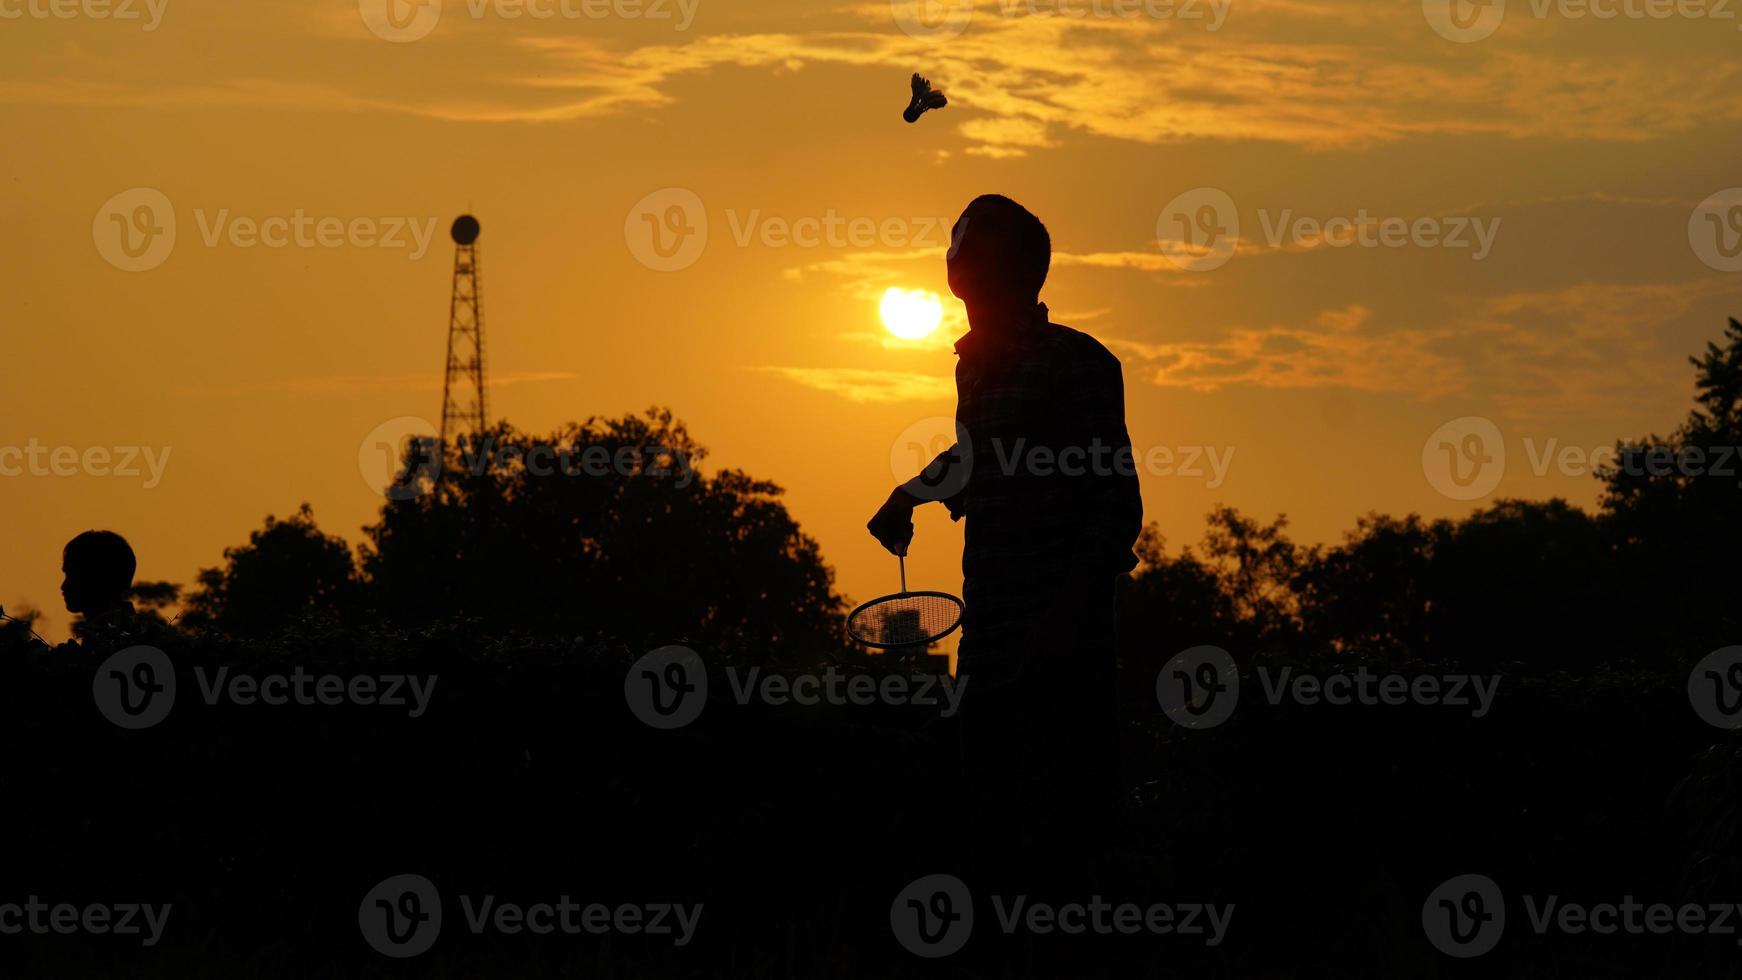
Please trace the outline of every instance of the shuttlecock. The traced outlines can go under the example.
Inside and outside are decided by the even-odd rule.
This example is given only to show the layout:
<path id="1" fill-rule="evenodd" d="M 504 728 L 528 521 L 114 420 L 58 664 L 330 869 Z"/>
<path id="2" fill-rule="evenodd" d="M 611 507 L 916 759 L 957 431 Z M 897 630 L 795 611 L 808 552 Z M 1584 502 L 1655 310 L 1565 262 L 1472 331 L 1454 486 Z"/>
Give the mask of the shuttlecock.
<path id="1" fill-rule="evenodd" d="M 947 106 L 947 99 L 941 92 L 934 90 L 928 80 L 917 73 L 913 73 L 911 82 L 912 96 L 910 103 L 903 114 L 904 121 L 912 124 L 926 111 Z"/>

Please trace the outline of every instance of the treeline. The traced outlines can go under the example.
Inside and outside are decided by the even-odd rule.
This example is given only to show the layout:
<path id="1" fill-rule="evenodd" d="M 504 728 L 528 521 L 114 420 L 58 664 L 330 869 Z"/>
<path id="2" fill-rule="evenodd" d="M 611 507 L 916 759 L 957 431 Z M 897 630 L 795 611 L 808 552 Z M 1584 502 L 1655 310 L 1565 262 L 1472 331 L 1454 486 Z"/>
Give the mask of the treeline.
<path id="1" fill-rule="evenodd" d="M 842 649 L 841 620 L 846 607 L 815 540 L 803 533 L 780 499 L 780 487 L 732 469 L 706 474 L 695 468 L 707 453 L 667 409 L 639 416 L 589 420 L 540 437 L 504 425 L 451 451 L 446 479 L 436 479 L 427 444 L 408 449 L 403 474 L 358 553 L 318 528 L 310 511 L 272 519 L 199 576 L 179 622 L 188 629 L 256 638 L 310 617 L 413 627 L 471 618 L 514 633 L 641 643 L 683 642 L 774 656 L 825 657 Z M 1619 663 L 1664 663 L 1738 640 L 1742 564 L 1742 327 L 1733 319 L 1723 339 L 1694 359 L 1698 403 L 1673 433 L 1619 441 L 1594 512 L 1560 501 L 1498 500 L 1458 520 L 1370 514 L 1339 544 L 1307 546 L 1291 541 L 1282 516 L 1266 524 L 1226 507 L 1211 513 L 1202 543 L 1171 551 L 1152 528 L 1138 545 L 1142 563 L 1123 591 L 1121 632 L 1127 660 L 1142 661 L 1201 642 L 1276 655 L 1385 655 L 1431 663 L 1579 670 Z M 173 598 L 158 584 L 148 603 L 161 606 Z"/>
<path id="2" fill-rule="evenodd" d="M 1516 905 L 1497 952 L 1466 963 L 1436 952 L 1422 936 L 1423 897 L 1454 874 L 1485 873 L 1509 892 L 1589 901 L 1718 902 L 1742 890 L 1742 746 L 1689 708 L 1691 663 L 1736 638 L 1742 515 L 1736 477 L 1679 466 L 1618 466 L 1605 474 L 1601 505 L 1590 513 L 1560 502 L 1497 501 L 1458 521 L 1371 516 L 1338 545 L 1300 546 L 1285 527 L 1218 510 L 1201 545 L 1171 551 L 1151 532 L 1121 599 L 1125 811 L 1098 836 L 1094 888 L 1111 900 L 1224 902 L 1238 907 L 1223 945 L 1149 937 L 1001 937 L 989 923 L 949 962 L 917 960 L 889 935 L 890 900 L 919 875 L 960 871 L 965 843 L 980 831 L 965 815 L 958 721 L 922 707 L 735 704 L 719 666 L 742 662 L 792 674 L 835 662 L 871 673 L 898 666 L 844 649 L 830 571 L 768 484 L 734 472 L 683 475 L 704 454 L 668 413 L 585 423 L 539 439 L 499 427 L 494 454 L 437 485 L 418 447 L 358 556 L 304 512 L 268 523 L 195 582 L 168 648 L 180 694 L 160 725 L 123 731 L 93 706 L 93 658 L 57 655 L 0 660 L 0 740 L 18 749 L 2 768 L 7 895 L 175 903 L 162 946 L 7 936 L 0 955 L 16 975 L 511 976 L 1335 976 L 1734 977 L 1733 936 L 1533 936 Z M 358 935 L 357 903 L 378 881 L 407 872 L 426 875 L 446 894 L 705 903 L 696 943 L 681 949 L 628 937 L 476 937 L 453 924 L 432 951 L 404 964 L 381 958 Z M 1499 687 L 1490 712 L 1426 703 L 1332 706 L 1266 698 L 1260 668 L 1308 673 L 1481 674 Z M 203 676 L 434 674 L 427 713 L 357 704 L 286 706 L 203 700 Z M 1673 434 L 1621 444 L 1621 459 L 1742 445 L 1742 326 L 1697 358 L 1699 405 Z M 625 704 L 625 672 L 652 644 L 683 641 L 702 651 L 715 675 L 701 716 L 675 732 L 651 729 Z M 1224 647 L 1240 665 L 1241 703 L 1225 724 L 1189 731 L 1158 710 L 1155 679 L 1169 657 L 1201 643 Z M 597 444 L 625 463 L 575 480 L 531 471 Z M 166 611 L 177 598 L 159 584 L 135 599 Z M 1035 855 L 1008 855 L 1014 879 Z"/>

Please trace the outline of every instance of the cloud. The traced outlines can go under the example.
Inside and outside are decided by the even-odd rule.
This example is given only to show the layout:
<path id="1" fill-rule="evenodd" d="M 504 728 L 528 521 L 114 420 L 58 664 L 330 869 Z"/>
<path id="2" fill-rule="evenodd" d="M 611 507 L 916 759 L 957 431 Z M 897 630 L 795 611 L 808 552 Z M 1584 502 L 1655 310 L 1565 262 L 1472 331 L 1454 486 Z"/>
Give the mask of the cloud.
<path id="1" fill-rule="evenodd" d="M 812 368 L 768 366 L 754 369 L 775 374 L 802 385 L 837 395 L 857 403 L 886 403 L 910 401 L 946 401 L 954 397 L 955 390 L 953 378 L 908 372 L 849 368 Z"/>
<path id="2" fill-rule="evenodd" d="M 1363 329 L 1373 314 L 1366 306 L 1357 304 L 1323 311 L 1302 326 L 1236 327 L 1220 340 L 1151 344 L 1108 338 L 1108 346 L 1133 357 L 1155 385 L 1208 392 L 1239 385 L 1287 389 L 1340 387 L 1365 391 L 1412 394 L 1423 397 L 1448 394 L 1462 386 L 1462 367 L 1455 357 L 1437 350 L 1433 333 L 1402 331 L 1381 335 Z"/>
<path id="3" fill-rule="evenodd" d="M 1664 327 L 1714 298 L 1742 296 L 1742 281 L 1721 277 L 1682 282 L 1615 284 L 1587 282 L 1559 288 L 1510 292 L 1482 301 L 1473 312 L 1436 327 L 1382 326 L 1371 309 L 1361 303 L 1321 311 L 1303 324 L 1232 328 L 1219 340 L 1155 343 L 1103 338 L 1139 375 L 1160 386 L 1208 392 L 1238 386 L 1284 389 L 1342 389 L 1400 395 L 1422 400 L 1458 395 L 1480 396 L 1521 417 L 1561 416 L 1655 405 L 1681 398 L 1689 380 L 1684 354 L 1664 354 L 1658 343 Z"/>
<path id="4" fill-rule="evenodd" d="M 398 113 L 463 123 L 550 123 L 642 112 L 673 103 L 675 81 L 725 70 L 788 73 L 816 64 L 866 68 L 882 74 L 919 65 L 951 96 L 950 116 L 969 153 L 994 159 L 1024 156 L 1061 146 L 1077 135 L 1158 145 L 1191 140 L 1255 140 L 1321 148 L 1348 147 L 1435 134 L 1484 134 L 1512 138 L 1645 141 L 1742 120 L 1742 73 L 1725 48 L 1689 46 L 1670 57 L 1649 48 L 1596 56 L 1525 16 L 1509 22 L 1506 36 L 1481 45 L 1445 45 L 1417 15 L 1376 16 L 1370 4 L 1314 0 L 1246 0 L 1235 15 L 1239 29 L 1207 30 L 1207 23 L 1176 19 L 1056 16 L 1025 12 L 1032 4 L 981 3 L 968 30 L 945 45 L 896 30 L 888 4 L 868 2 L 811 22 L 812 29 L 686 36 L 674 43 L 632 43 L 646 32 L 555 33 L 547 23 L 492 19 L 421 42 L 477 65 L 474 85 L 435 84 L 413 73 L 385 81 L 373 68 L 379 55 L 349 11 L 342 30 L 357 58 L 333 58 L 322 73 L 275 77 L 252 65 L 245 76 L 188 79 L 169 64 L 151 78 L 123 78 L 126 64 L 90 51 L 83 56 L 91 71 L 70 72 L 64 60 L 0 81 L 0 102 L 181 109 L 216 105 Z M 337 27 L 317 43 L 337 44 Z"/>
<path id="5" fill-rule="evenodd" d="M 808 274 L 828 275 L 847 280 L 852 295 L 861 298 L 879 297 L 885 288 L 912 277 L 922 262 L 933 264 L 932 272 L 944 258 L 944 249 L 917 248 L 897 251 L 866 251 L 848 252 L 836 257 L 783 270 L 783 275 L 791 281 L 802 282 Z"/>
<path id="6" fill-rule="evenodd" d="M 282 395 L 299 397 L 352 395 L 371 392 L 426 392 L 443 389 L 443 380 L 428 374 L 391 376 L 344 376 L 266 381 L 251 381 L 219 386 L 176 386 L 171 392 L 178 397 L 209 398 L 233 398 L 266 395 Z M 553 381 L 572 380 L 579 376 L 570 372 L 512 372 L 491 374 L 488 384 L 494 388 Z"/>

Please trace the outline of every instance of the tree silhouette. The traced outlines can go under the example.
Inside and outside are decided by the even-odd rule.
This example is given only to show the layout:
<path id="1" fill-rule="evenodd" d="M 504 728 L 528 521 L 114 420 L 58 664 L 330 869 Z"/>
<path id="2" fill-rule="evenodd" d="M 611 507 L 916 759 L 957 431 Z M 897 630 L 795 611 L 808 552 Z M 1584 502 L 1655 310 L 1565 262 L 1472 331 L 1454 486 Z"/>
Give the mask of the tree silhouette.
<path id="1" fill-rule="evenodd" d="M 350 548 L 341 538 L 324 534 L 318 529 L 311 507 L 305 502 L 296 514 L 282 521 L 268 515 L 262 528 L 251 533 L 248 544 L 224 550 L 224 566 L 204 569 L 197 575 L 198 589 L 188 597 L 182 625 L 197 629 L 210 629 L 236 636 L 261 636 L 290 624 L 311 613 L 340 616 L 353 609 L 358 597 L 357 573 Z"/>
<path id="2" fill-rule="evenodd" d="M 1651 600 L 1657 634 L 1668 645 L 1696 647 L 1734 641 L 1740 625 L 1735 599 L 1742 589 L 1742 441 L 1742 324 L 1731 318 L 1722 345 L 1710 342 L 1702 356 L 1689 358 L 1696 369 L 1696 406 L 1673 435 L 1619 443 L 1617 462 L 1598 473 L 1604 484 L 1602 504 L 1627 595 Z"/>
<path id="3" fill-rule="evenodd" d="M 538 438 L 504 424 L 448 450 L 446 476 L 385 506 L 362 551 L 371 603 L 388 619 L 407 624 L 467 616 L 525 632 L 651 643 L 684 640 L 709 646 L 804 656 L 839 648 L 843 600 L 833 590 L 833 576 L 813 539 L 803 534 L 780 500 L 781 488 L 732 469 L 704 475 L 695 468 L 706 452 L 668 410 L 652 409 L 643 416 L 590 420 Z M 408 470 L 418 465 L 415 446 L 407 454 Z"/>
<path id="4" fill-rule="evenodd" d="M 1519 663 L 1552 669 L 1621 661 L 1673 662 L 1733 641 L 1739 626 L 1736 598 L 1742 591 L 1742 402 L 1742 325 L 1731 319 L 1724 339 L 1690 361 L 1696 368 L 1696 406 L 1675 434 L 1619 443 L 1617 463 L 1598 470 L 1604 488 L 1595 514 L 1561 500 L 1498 500 L 1455 521 L 1370 514 L 1338 545 L 1301 548 L 1288 541 L 1282 517 L 1265 527 L 1224 506 L 1210 515 L 1201 557 L 1190 549 L 1168 558 L 1152 528 L 1140 546 L 1141 563 L 1122 604 L 1127 658 L 1145 662 L 1159 653 L 1137 649 L 1129 633 L 1168 637 L 1168 653 L 1206 642 L 1244 650 L 1410 657 L 1475 666 Z"/>
<path id="5" fill-rule="evenodd" d="M 135 583 L 129 590 L 126 597 L 136 608 L 161 614 L 180 601 L 182 592 L 180 584 L 163 581 L 143 581 Z"/>
<path id="6" fill-rule="evenodd" d="M 34 632 L 35 624 L 41 620 L 40 612 L 28 608 L 15 611 L 0 610 L 0 653 L 4 653 L 31 648 L 39 643 Z"/>

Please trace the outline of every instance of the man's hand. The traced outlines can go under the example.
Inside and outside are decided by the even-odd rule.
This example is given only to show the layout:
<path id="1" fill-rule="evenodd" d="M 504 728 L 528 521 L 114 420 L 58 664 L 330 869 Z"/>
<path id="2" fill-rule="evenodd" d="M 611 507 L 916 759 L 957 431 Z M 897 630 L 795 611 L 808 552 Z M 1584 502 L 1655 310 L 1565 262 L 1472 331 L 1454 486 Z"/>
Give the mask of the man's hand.
<path id="1" fill-rule="evenodd" d="M 904 557 L 915 532 L 911 517 L 913 509 L 920 502 L 898 486 L 891 494 L 884 504 L 867 524 L 867 529 L 890 553 Z"/>

